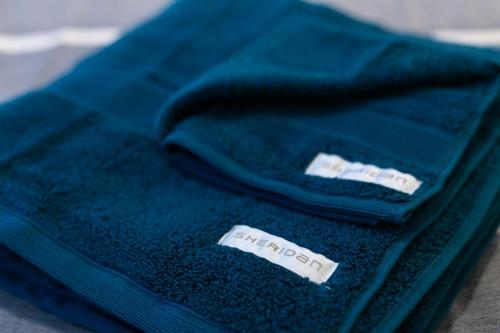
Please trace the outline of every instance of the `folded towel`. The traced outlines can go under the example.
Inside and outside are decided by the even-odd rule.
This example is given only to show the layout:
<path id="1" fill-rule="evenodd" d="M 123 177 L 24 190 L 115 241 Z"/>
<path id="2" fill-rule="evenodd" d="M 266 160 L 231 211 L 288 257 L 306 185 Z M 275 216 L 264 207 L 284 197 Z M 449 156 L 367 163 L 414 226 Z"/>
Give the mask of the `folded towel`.
<path id="1" fill-rule="evenodd" d="M 498 224 L 499 157 L 498 138 L 498 53 L 430 42 L 413 37 L 394 35 L 332 11 L 295 1 L 242 1 L 214 0 L 202 8 L 195 0 L 183 0 L 83 63 L 52 84 L 0 106 L 0 220 L 1 286 L 69 320 L 96 331 L 199 332 L 238 331 L 423 331 L 436 325 Z"/>
<path id="2" fill-rule="evenodd" d="M 393 35 L 377 30 L 360 32 L 331 20 L 301 12 L 289 16 L 259 39 L 187 85 L 168 100 L 160 116 L 159 130 L 162 140 L 171 151 L 185 153 L 183 166 L 205 178 L 219 183 L 224 179 L 225 186 L 286 204 L 314 214 L 357 222 L 374 223 L 381 221 L 402 223 L 425 201 L 440 191 L 485 116 L 497 107 L 499 86 L 499 59 L 456 46 L 443 45 L 411 37 Z M 199 168 L 200 162 L 216 170 Z M 185 163 L 188 156 L 192 163 Z"/>

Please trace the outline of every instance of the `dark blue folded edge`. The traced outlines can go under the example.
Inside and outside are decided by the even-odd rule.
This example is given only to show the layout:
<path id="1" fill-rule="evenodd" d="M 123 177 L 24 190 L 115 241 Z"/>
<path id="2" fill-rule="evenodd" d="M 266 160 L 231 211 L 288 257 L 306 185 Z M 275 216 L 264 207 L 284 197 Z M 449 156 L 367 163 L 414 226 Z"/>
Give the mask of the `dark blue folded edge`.
<path id="1" fill-rule="evenodd" d="M 407 318 L 400 327 L 398 331 L 407 332 L 433 332 L 444 318 L 461 288 L 466 282 L 476 267 L 482 255 L 488 248 L 495 236 L 500 222 L 499 218 L 500 214 L 500 193 L 497 193 L 494 205 L 490 210 L 486 219 L 488 221 L 476 233 L 472 238 L 471 242 L 466 245 L 460 254 L 441 277 Z"/>
<path id="2" fill-rule="evenodd" d="M 121 318 L 132 325 L 146 332 L 222 332 L 223 330 L 207 320 L 186 308 L 175 303 L 161 301 L 152 294 L 123 276 L 101 266 L 65 247 L 27 219 L 12 212 L 5 208 L 0 207 L 0 242 L 62 283 L 67 287 L 76 292 L 89 302 Z"/>
<path id="3" fill-rule="evenodd" d="M 436 258 L 428 265 L 426 269 L 412 285 L 400 302 L 391 312 L 387 313 L 385 317 L 372 332 L 384 332 L 396 330 L 422 299 L 423 295 L 432 287 L 445 272 L 449 266 L 460 254 L 464 248 L 482 228 L 489 229 L 483 222 L 487 219 L 489 213 L 492 205 L 495 205 L 495 199 L 498 198 L 497 193 L 500 181 L 497 176 L 497 179 L 490 179 L 492 184 L 488 186 L 482 191 L 477 199 L 473 211 L 467 217 L 467 223 L 463 223 L 453 238 L 442 251 L 440 256 Z M 496 167 L 494 174 L 498 175 L 500 171 L 500 167 Z M 499 223 L 495 223 L 495 228 Z"/>
<path id="4" fill-rule="evenodd" d="M 460 189 L 465 183 L 468 177 L 463 177 L 463 175 L 470 175 L 473 170 L 483 161 L 488 154 L 494 151 L 498 142 L 499 130 L 494 128 L 493 133 L 485 134 L 490 139 L 486 139 L 487 143 L 479 147 L 474 145 L 475 141 L 473 140 L 472 145 L 465 153 L 463 161 L 458 164 L 445 191 L 440 192 L 419 211 L 415 213 L 409 226 L 407 231 L 400 237 L 399 241 L 396 242 L 386 250 L 386 254 L 380 263 L 372 282 L 371 286 L 364 292 L 348 314 L 338 332 L 349 332 L 352 328 L 363 311 L 371 300 L 380 289 L 401 255 L 413 240 L 422 232 L 438 217 Z M 488 185 L 488 194 L 493 197 L 496 193 L 489 193 L 497 190 L 500 185 L 500 179 L 493 179 Z M 486 133 L 487 129 L 481 127 L 482 133 Z M 409 312 L 415 305 L 405 311 Z M 496 173 L 500 171 L 497 166 Z M 397 319 L 401 322 L 403 318 Z"/>
<path id="5" fill-rule="evenodd" d="M 339 197 L 338 203 L 342 205 L 352 201 L 356 202 L 359 214 L 345 214 L 340 211 L 322 207 L 314 204 L 309 205 L 305 204 L 299 205 L 288 197 L 303 197 L 307 195 L 312 203 L 321 202 L 322 195 L 306 194 L 298 188 L 285 183 L 271 180 L 266 180 L 242 168 L 200 144 L 192 137 L 179 135 L 176 131 L 166 141 L 166 145 L 175 141 L 176 145 L 182 146 L 184 153 L 178 153 L 172 148 L 167 155 L 173 166 L 188 172 L 193 176 L 203 180 L 217 187 L 222 188 L 238 193 L 255 196 L 268 201 L 277 203 L 289 208 L 295 209 L 306 213 L 323 217 L 338 219 L 345 222 L 377 225 L 379 223 L 378 219 L 365 217 L 361 212 L 368 211 L 372 212 L 370 203 L 364 200 L 359 200 L 355 198 Z M 200 163 L 200 157 L 206 160 L 216 159 L 219 163 Z M 224 174 L 223 170 L 232 172 L 233 179 Z M 251 182 L 259 186 L 245 186 Z M 270 191 L 262 190 L 270 187 Z M 288 195 L 279 195 L 284 193 Z"/>
<path id="6" fill-rule="evenodd" d="M 80 327 L 96 332 L 117 333 L 129 333 L 138 332 L 138 329 L 134 327 L 113 315 L 106 312 L 94 305 L 84 300 L 77 294 L 64 286 L 49 275 L 45 273 L 3 245 L 0 245 L 0 287 L 13 295 L 33 304 L 42 310 L 47 311 Z"/>

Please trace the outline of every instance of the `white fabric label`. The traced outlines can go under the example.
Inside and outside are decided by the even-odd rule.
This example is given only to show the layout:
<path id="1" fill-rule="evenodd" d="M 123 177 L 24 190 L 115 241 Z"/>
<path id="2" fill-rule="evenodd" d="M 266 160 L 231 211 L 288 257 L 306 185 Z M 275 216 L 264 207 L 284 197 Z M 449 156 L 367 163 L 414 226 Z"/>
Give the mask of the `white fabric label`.
<path id="1" fill-rule="evenodd" d="M 232 229 L 223 236 L 218 242 L 219 245 L 235 248 L 255 255 L 287 269 L 315 283 L 320 284 L 326 282 L 337 268 L 338 264 L 322 255 L 301 247 L 282 238 L 272 235 L 260 230 L 243 225 L 235 225 Z"/>
<path id="2" fill-rule="evenodd" d="M 345 160 L 339 156 L 335 155 L 330 155 L 323 153 L 319 153 L 306 169 L 305 174 L 327 178 L 335 178 L 358 181 L 372 183 L 387 187 L 411 195 L 419 188 L 422 183 L 411 174 L 403 173 L 395 169 L 389 168 L 382 169 L 376 166 L 357 162 L 350 162 Z"/>

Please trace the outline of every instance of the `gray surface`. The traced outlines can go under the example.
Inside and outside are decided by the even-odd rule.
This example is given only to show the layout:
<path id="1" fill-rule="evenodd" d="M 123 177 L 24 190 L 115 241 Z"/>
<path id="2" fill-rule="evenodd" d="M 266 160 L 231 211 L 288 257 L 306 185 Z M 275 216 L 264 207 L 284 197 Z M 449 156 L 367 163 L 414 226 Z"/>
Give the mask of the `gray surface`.
<path id="1" fill-rule="evenodd" d="M 336 5 L 336 7 L 354 15 L 360 18 L 363 18 L 397 30 L 417 32 L 426 32 L 437 29 L 450 28 L 483 28 L 500 27 L 500 0 L 308 0 L 311 2 Z"/>
<path id="2" fill-rule="evenodd" d="M 475 271 L 470 278 L 465 288 L 463 288 L 454 303 L 447 317 L 441 324 L 439 331 L 440 333 L 449 332 L 500 332 L 500 233 L 497 232 L 496 237 L 491 246 L 481 259 Z"/>
<path id="3" fill-rule="evenodd" d="M 81 329 L 39 309 L 32 305 L 1 290 L 0 291 L 0 332 L 13 333 L 85 333 L 89 331 Z"/>
<path id="4" fill-rule="evenodd" d="M 65 26 L 84 27 L 129 27 L 133 24 L 154 14 L 161 8 L 166 6 L 172 0 L 105 0 L 31 0 L 0 0 L 0 33 L 16 34 L 50 30 Z M 48 51 L 33 54 L 13 55 L 0 54 L 0 102 L 26 91 L 37 87 L 53 79 L 70 68 L 76 60 L 94 51 L 88 48 L 59 47 Z"/>
<path id="5" fill-rule="evenodd" d="M 0 33 L 17 33 L 51 29 L 63 26 L 113 26 L 126 27 L 152 14 L 165 5 L 168 0 L 119 0 L 113 1 L 91 0 L 40 0 L 34 1 L 0 0 Z M 348 12 L 368 20 L 374 21 L 395 29 L 423 33 L 440 28 L 500 28 L 500 0 L 316 0 L 312 2 L 334 4 Z M 496 239 L 454 304 L 450 313 L 438 331 L 455 333 L 476 332 L 500 332 L 500 236 L 497 232 Z M 0 55 L 0 101 L 38 86 L 56 77 L 66 70 L 80 58 L 93 50 L 85 48 L 62 47 L 50 51 L 34 54 L 18 56 L 10 56 Z M 86 332 L 55 317 L 17 298 L 0 291 L 0 332 L 13 333 L 39 332 L 48 333 L 62 332 L 77 333 Z"/>

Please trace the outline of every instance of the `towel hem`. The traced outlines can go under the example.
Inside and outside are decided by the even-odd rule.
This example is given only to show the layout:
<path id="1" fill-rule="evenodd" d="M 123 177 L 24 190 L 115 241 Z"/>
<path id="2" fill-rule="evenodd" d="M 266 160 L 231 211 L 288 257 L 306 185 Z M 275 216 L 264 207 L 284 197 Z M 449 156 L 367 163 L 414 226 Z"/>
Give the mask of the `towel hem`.
<path id="1" fill-rule="evenodd" d="M 148 291 L 121 275 L 96 263 L 64 246 L 47 234 L 40 228 L 26 218 L 0 206 L 0 242 L 62 283 L 79 294 L 86 300 L 119 317 L 142 330 L 152 332 L 222 332 L 223 330 L 199 315 L 176 303 L 161 301 Z"/>

